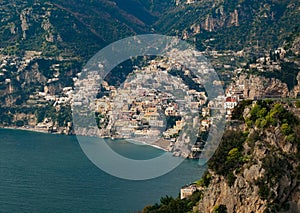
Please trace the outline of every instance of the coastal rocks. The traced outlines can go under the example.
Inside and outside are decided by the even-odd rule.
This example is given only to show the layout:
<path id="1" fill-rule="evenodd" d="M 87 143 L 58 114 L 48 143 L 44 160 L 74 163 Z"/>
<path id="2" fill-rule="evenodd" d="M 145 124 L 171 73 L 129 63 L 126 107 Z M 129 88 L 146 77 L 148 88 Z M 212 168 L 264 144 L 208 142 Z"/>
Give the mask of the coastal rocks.
<path id="1" fill-rule="evenodd" d="M 264 212 L 268 207 L 267 199 L 263 199 L 261 196 L 261 186 L 257 185 L 258 182 L 265 179 L 266 175 L 266 170 L 263 168 L 261 160 L 267 156 L 267 150 L 260 146 L 264 146 L 263 143 L 257 143 L 252 154 L 252 160 L 251 164 L 246 164 L 240 168 L 241 172 L 234 171 L 235 180 L 231 187 L 228 183 L 226 178 L 222 176 L 214 174 L 210 171 L 212 175 L 212 179 L 209 186 L 203 191 L 203 199 L 199 202 L 198 211 L 203 213 L 210 212 L 214 212 L 213 209 L 217 206 L 226 204 L 227 212 Z M 271 185 L 269 190 L 278 198 L 283 202 L 287 197 L 291 195 L 292 181 L 288 173 L 285 177 L 281 178 L 279 183 Z"/>
<path id="2" fill-rule="evenodd" d="M 244 158 L 243 162 L 239 167 L 234 169 L 231 176 L 225 172 L 225 175 L 216 174 L 214 171 L 209 170 L 211 177 L 210 184 L 203 191 L 203 199 L 199 201 L 198 212 L 213 212 L 216 207 L 222 205 L 226 206 L 227 212 L 264 212 L 268 211 L 281 212 L 300 212 L 300 204 L 299 200 L 300 196 L 299 179 L 299 163 L 297 142 L 288 141 L 286 137 L 282 132 L 280 126 L 271 126 L 266 129 L 257 128 L 255 129 L 250 127 L 248 137 L 243 144 L 244 150 Z M 244 112 L 244 117 L 248 116 L 249 112 Z"/>
<path id="3" fill-rule="evenodd" d="M 215 174 L 211 183 L 212 187 L 208 187 L 204 192 L 203 200 L 199 201 L 198 211 L 202 213 L 213 212 L 214 207 L 218 205 L 226 205 L 227 212 L 263 212 L 266 207 L 266 201 L 263 201 L 258 195 L 258 191 L 259 191 L 258 187 L 250 183 L 240 176 L 238 176 L 232 188 L 229 186 L 224 178 Z"/>
<path id="4" fill-rule="evenodd" d="M 299 186 L 294 190 L 298 192 L 296 193 L 294 193 L 291 198 L 293 200 L 289 202 L 290 208 L 290 212 L 299 212 L 300 210 L 300 186 Z"/>

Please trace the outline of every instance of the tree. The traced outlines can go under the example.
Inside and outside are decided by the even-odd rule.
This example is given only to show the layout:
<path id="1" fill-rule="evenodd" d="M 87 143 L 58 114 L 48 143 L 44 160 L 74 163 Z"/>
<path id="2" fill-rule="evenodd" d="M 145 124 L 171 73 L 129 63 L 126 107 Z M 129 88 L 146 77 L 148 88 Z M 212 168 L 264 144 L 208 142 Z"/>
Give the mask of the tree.
<path id="1" fill-rule="evenodd" d="M 17 120 L 16 122 L 16 126 L 19 127 L 25 126 L 24 125 L 24 121 L 22 120 Z"/>

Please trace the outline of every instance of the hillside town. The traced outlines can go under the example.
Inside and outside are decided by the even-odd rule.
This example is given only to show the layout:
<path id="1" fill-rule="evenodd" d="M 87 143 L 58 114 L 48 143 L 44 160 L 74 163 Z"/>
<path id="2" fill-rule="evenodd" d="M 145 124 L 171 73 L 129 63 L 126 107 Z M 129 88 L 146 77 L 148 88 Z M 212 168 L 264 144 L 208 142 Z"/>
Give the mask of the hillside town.
<path id="1" fill-rule="evenodd" d="M 4 94 L 14 94 L 18 88 L 16 78 L 24 77 L 29 77 L 26 70 L 30 67 L 36 70 L 34 75 L 41 89 L 37 89 L 30 94 L 21 107 L 43 107 L 47 104 L 53 112 L 58 112 L 70 105 L 96 111 L 92 122 L 96 122 L 97 136 L 115 138 L 130 138 L 145 143 L 157 146 L 178 156 L 198 158 L 205 147 L 205 140 L 210 129 L 219 120 L 211 113 L 213 109 L 221 110 L 227 120 L 231 120 L 232 112 L 239 102 L 245 99 L 253 99 L 269 97 L 268 94 L 272 94 L 272 97 L 286 97 L 299 94 L 295 91 L 288 92 L 288 87 L 276 80 L 270 80 L 266 85 L 271 88 L 256 88 L 265 84 L 257 81 L 266 81 L 259 77 L 246 77 L 253 70 L 263 73 L 269 71 L 277 71 L 281 69 L 279 60 L 288 60 L 284 57 L 286 53 L 283 48 L 278 48 L 247 64 L 243 61 L 236 67 L 229 63 L 222 65 L 220 75 L 233 75 L 233 81 L 227 85 L 224 94 L 220 94 L 212 100 L 209 99 L 200 79 L 196 76 L 186 67 L 176 61 L 159 58 L 149 61 L 147 66 L 135 67 L 134 71 L 128 75 L 125 81 L 117 88 L 106 81 L 102 81 L 100 91 L 98 83 L 100 79 L 97 72 L 89 72 L 87 78 L 83 77 L 84 72 L 75 73 L 71 79 L 73 83 L 63 86 L 61 75 L 62 71 L 62 64 L 67 60 L 61 59 L 50 66 L 51 77 L 47 78 L 39 71 L 40 65 L 35 61 L 43 59 L 40 52 L 26 51 L 23 59 L 10 56 L 1 56 L 1 62 L 0 83 L 3 88 L 0 92 Z M 16 113 L 13 119 L 18 123 L 17 127 L 39 131 L 66 134 L 74 134 L 72 118 L 61 118 L 59 123 L 50 113 L 43 113 L 38 120 L 35 112 L 30 113 Z M 217 62 L 228 58 L 232 61 L 245 57 L 243 52 L 219 52 L 213 51 L 209 53 Z M 198 115 L 189 125 L 197 130 L 196 139 L 192 139 L 183 133 L 190 120 L 190 111 Z M 95 101 L 87 102 L 86 93 L 93 97 L 98 97 Z M 214 80 L 213 85 L 224 86 L 224 81 Z M 76 90 L 79 83 L 83 89 L 80 94 Z M 87 135 L 92 132 L 79 131 L 79 134 Z M 214 67 L 221 69 L 218 63 L 214 62 Z M 3 106 L 9 106 L 8 98 Z M 31 83 L 24 80 L 24 84 Z M 207 72 L 203 66 L 202 71 Z M 16 72 L 10 72 L 13 68 Z"/>
<path id="2" fill-rule="evenodd" d="M 237 91 L 233 88 L 228 90 L 225 94 L 221 94 L 213 100 L 209 100 L 205 91 L 197 78 L 193 76 L 191 72 L 183 66 L 178 63 L 165 59 L 157 59 L 149 62 L 147 66 L 135 69 L 127 78 L 118 89 L 114 86 L 110 86 L 106 81 L 102 81 L 100 92 L 95 86 L 100 77 L 95 74 L 88 73 L 89 77 L 78 80 L 75 84 L 81 88 L 74 96 L 74 105 L 86 110 L 86 106 L 91 107 L 96 111 L 96 118 L 97 126 L 100 130 L 97 132 L 99 137 L 121 138 L 132 139 L 144 143 L 157 146 L 178 156 L 193 158 L 198 158 L 205 147 L 205 141 L 211 126 L 215 126 L 223 113 L 230 120 L 232 111 L 239 101 L 243 99 L 241 91 Z M 194 139 L 183 132 L 188 126 L 194 128 L 196 137 Z M 86 97 L 86 93 L 96 97 L 95 88 L 98 93 L 98 98 L 95 102 L 95 107 Z M 212 115 L 211 111 L 218 109 L 219 113 Z M 179 73 L 183 74 L 182 76 L 174 75 Z M 221 84 L 217 80 L 214 84 Z M 192 113 L 198 116 L 191 117 Z"/>

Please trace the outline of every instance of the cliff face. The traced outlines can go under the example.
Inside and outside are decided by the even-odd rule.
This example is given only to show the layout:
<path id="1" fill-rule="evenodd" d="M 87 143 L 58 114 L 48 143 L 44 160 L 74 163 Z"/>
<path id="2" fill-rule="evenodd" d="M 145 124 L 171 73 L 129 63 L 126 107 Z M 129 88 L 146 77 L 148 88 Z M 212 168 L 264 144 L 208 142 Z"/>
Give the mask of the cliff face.
<path id="1" fill-rule="evenodd" d="M 229 12 L 229 14 L 225 14 L 223 11 L 223 8 L 217 8 L 216 13 L 219 16 L 217 17 L 211 17 L 213 16 L 209 14 L 201 23 L 202 29 L 203 29 L 210 32 L 214 31 L 223 27 L 238 26 L 239 26 L 239 16 L 238 11 L 236 8 L 233 12 Z"/>
<path id="2" fill-rule="evenodd" d="M 295 98 L 299 97 L 300 93 L 300 71 L 297 76 L 297 81 L 298 83 L 293 89 L 290 93 L 290 96 L 294 98 Z"/>
<path id="3" fill-rule="evenodd" d="M 227 49 L 235 50 L 250 49 L 254 47 L 261 51 L 285 44 L 292 45 L 296 47 L 299 45 L 296 39 L 294 43 L 295 36 L 299 36 L 299 29 L 297 26 L 300 18 L 299 7 L 299 1 L 295 0 L 281 1 L 260 0 L 244 1 L 220 0 L 217 1 L 211 0 L 180 1 L 176 0 L 177 7 L 173 9 L 169 9 L 154 25 L 154 29 L 162 33 L 181 36 L 184 39 L 194 40 L 198 48 L 205 50 L 229 50 Z M 199 26 L 196 31 L 193 26 Z"/>
<path id="4" fill-rule="evenodd" d="M 258 104 L 246 107 L 244 117 L 247 124 L 243 126 L 242 131 L 246 130 L 247 134 L 246 140 L 243 142 L 241 150 L 239 147 L 240 154 L 232 154 L 232 148 L 226 155 L 223 162 L 222 159 L 221 150 L 217 151 L 215 156 L 209 164 L 211 177 L 210 184 L 203 191 L 203 199 L 199 200 L 198 209 L 199 212 L 215 212 L 216 208 L 221 205 L 226 206 L 227 212 L 296 212 L 300 212 L 300 184 L 299 140 L 299 123 L 296 118 L 291 113 L 286 110 L 287 106 L 272 104 L 261 102 L 262 104 Z M 260 121 L 270 118 L 276 110 L 277 115 L 275 120 L 267 120 L 266 123 Z M 226 149 L 228 145 L 221 142 L 219 149 Z M 264 114 L 265 118 L 260 117 L 260 113 Z M 298 111 L 300 110 L 293 107 L 293 111 Z M 288 131 L 284 128 L 287 127 Z"/>
<path id="5" fill-rule="evenodd" d="M 238 177 L 234 186 L 232 187 L 229 186 L 224 178 L 220 176 L 214 176 L 213 180 L 210 184 L 214 186 L 209 188 L 205 191 L 203 200 L 199 203 L 199 212 L 212 212 L 216 205 L 226 205 L 228 212 L 254 212 L 258 213 L 264 211 L 266 207 L 266 202 L 259 198 L 258 192 L 259 190 L 257 186 L 251 187 L 248 181 L 247 183 L 246 178 Z"/>
<path id="6" fill-rule="evenodd" d="M 238 79 L 238 84 L 243 85 L 244 85 L 244 98 L 250 99 L 254 99 L 257 97 L 266 97 L 270 96 L 275 97 L 283 97 L 283 98 L 288 96 L 289 92 L 287 85 L 279 80 L 274 78 L 266 78 L 261 76 L 253 75 L 240 75 Z"/>
<path id="7" fill-rule="evenodd" d="M 262 141 L 257 141 L 252 156 L 253 162 L 244 165 L 241 169 L 241 173 L 234 172 L 236 179 L 231 187 L 224 176 L 213 174 L 213 178 L 209 186 L 205 191 L 203 195 L 204 199 L 199 202 L 199 212 L 212 212 L 215 206 L 224 204 L 229 212 L 256 212 L 254 213 L 264 212 L 268 209 L 270 201 L 263 199 L 260 195 L 262 189 L 256 184 L 262 179 L 266 178 L 266 170 L 263 166 L 263 159 L 267 158 L 272 155 L 276 155 L 278 153 L 272 153 L 270 146 L 278 148 L 279 143 L 283 143 L 283 141 L 276 141 L 278 135 L 271 133 Z M 290 207 L 288 212 L 300 212 L 300 199 L 299 195 L 300 189 L 299 184 L 294 176 L 294 171 L 289 168 L 284 168 L 284 175 L 277 180 L 271 183 L 263 183 L 265 186 L 270 187 L 270 191 L 274 194 L 272 200 L 278 203 L 283 203 L 288 201 Z M 292 144 L 288 143 L 281 146 L 280 150 L 286 153 L 293 153 L 297 150 Z M 297 163 L 295 161 L 293 166 L 295 167 Z"/>

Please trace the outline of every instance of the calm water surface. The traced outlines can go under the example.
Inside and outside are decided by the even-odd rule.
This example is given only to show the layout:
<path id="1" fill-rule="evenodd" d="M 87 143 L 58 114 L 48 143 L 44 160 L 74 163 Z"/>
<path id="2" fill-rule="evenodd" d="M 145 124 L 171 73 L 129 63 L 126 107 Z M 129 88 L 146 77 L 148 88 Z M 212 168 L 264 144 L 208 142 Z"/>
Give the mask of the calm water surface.
<path id="1" fill-rule="evenodd" d="M 132 181 L 120 179 L 105 173 L 89 161 L 82 151 L 75 137 L 37 133 L 27 131 L 0 129 L 0 212 L 135 212 L 141 209 L 146 205 L 153 204 L 158 201 L 161 196 L 169 195 L 176 196 L 178 195 L 180 187 L 196 180 L 201 176 L 203 169 L 199 166 L 197 161 L 187 160 L 174 170 L 166 175 L 158 178 L 144 181 Z M 148 146 L 142 146 L 124 142 L 113 141 L 108 143 L 113 149 L 121 154 L 135 159 L 150 158 L 160 155 L 164 151 Z"/>

